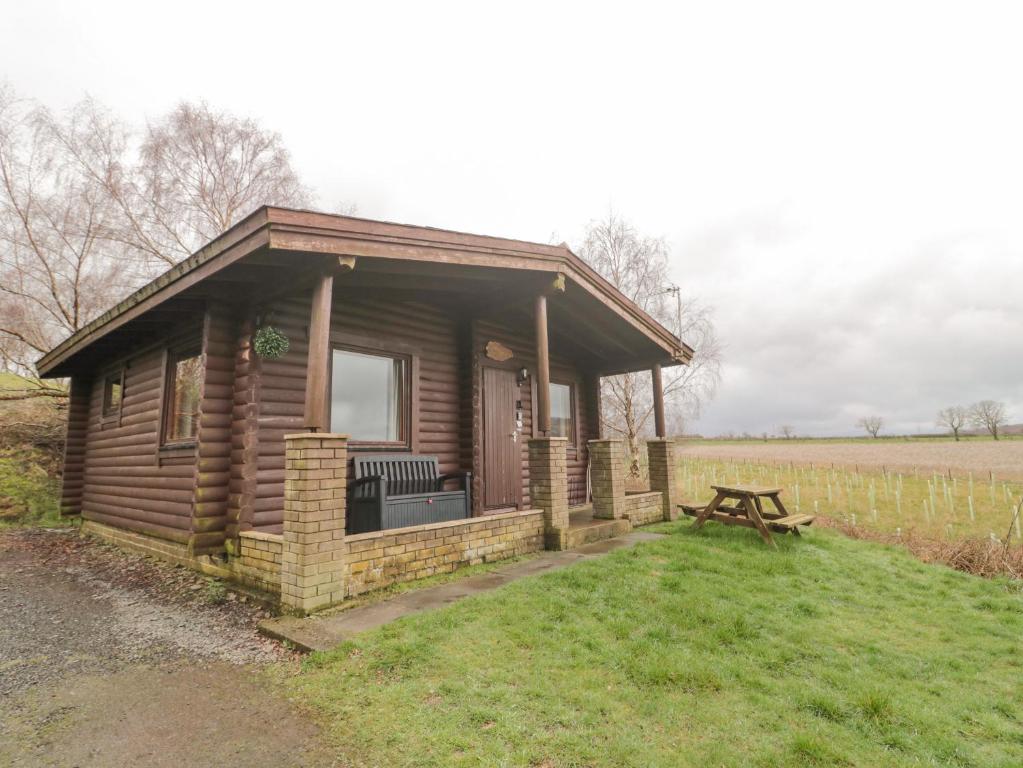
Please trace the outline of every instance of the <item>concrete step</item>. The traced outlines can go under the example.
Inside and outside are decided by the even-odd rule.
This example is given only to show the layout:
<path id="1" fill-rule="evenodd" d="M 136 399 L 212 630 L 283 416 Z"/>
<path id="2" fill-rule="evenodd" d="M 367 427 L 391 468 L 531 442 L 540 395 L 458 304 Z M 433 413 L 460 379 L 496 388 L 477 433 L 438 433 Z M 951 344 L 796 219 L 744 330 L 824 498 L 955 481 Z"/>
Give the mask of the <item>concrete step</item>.
<path id="1" fill-rule="evenodd" d="M 574 549 L 594 542 L 618 537 L 629 533 L 632 529 L 630 522 L 624 519 L 608 520 L 593 519 L 581 525 L 573 525 L 569 527 L 567 545 L 569 549 Z"/>

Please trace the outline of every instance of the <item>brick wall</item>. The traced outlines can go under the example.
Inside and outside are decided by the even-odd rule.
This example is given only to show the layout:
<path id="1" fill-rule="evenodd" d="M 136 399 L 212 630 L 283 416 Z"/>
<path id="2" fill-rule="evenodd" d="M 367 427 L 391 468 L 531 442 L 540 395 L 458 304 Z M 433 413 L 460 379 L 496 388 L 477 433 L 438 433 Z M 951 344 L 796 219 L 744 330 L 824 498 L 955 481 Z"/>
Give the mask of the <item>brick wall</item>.
<path id="1" fill-rule="evenodd" d="M 562 550 L 567 547 L 569 521 L 566 446 L 566 438 L 552 437 L 530 438 L 528 445 L 530 500 L 531 505 L 543 511 L 545 543 L 547 549 Z"/>
<path id="2" fill-rule="evenodd" d="M 647 446 L 650 486 L 651 490 L 659 491 L 662 496 L 662 520 L 677 520 L 678 512 L 677 505 L 680 501 L 678 478 L 678 467 L 675 457 L 675 442 L 666 438 L 647 441 Z"/>
<path id="3" fill-rule="evenodd" d="M 239 554 L 231 562 L 235 577 L 241 583 L 272 593 L 281 593 L 281 569 L 283 542 L 283 536 L 254 531 L 244 531 L 239 534 Z"/>
<path id="4" fill-rule="evenodd" d="M 341 601 L 344 597 L 347 448 L 347 435 L 324 433 L 301 433 L 285 436 L 285 486 L 282 558 L 281 565 L 281 607 L 292 613 L 305 614 Z"/>
<path id="5" fill-rule="evenodd" d="M 617 519 L 624 517 L 624 507 L 626 476 L 625 464 L 626 460 L 625 442 L 620 439 L 589 440 L 591 471 L 591 494 L 595 518 Z"/>
<path id="6" fill-rule="evenodd" d="M 348 572 L 347 595 L 351 596 L 397 583 L 452 571 L 462 566 L 503 559 L 544 549 L 544 519 L 542 510 L 524 510 L 463 520 L 360 534 L 344 538 Z"/>
<path id="7" fill-rule="evenodd" d="M 659 522 L 663 520 L 662 494 L 659 490 L 640 493 L 630 493 L 625 495 L 623 503 L 624 517 L 629 520 L 633 527 Z"/>

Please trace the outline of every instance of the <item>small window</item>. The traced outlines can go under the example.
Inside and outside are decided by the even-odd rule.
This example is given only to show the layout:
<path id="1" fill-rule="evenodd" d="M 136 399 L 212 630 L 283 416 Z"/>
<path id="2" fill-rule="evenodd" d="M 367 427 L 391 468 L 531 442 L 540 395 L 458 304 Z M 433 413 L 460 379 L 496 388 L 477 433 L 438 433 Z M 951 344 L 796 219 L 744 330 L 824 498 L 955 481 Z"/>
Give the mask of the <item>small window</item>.
<path id="1" fill-rule="evenodd" d="M 570 446 L 575 441 L 574 418 L 572 385 L 550 382 L 551 435 L 557 437 L 563 437 L 568 439 Z"/>
<path id="2" fill-rule="evenodd" d="M 167 400 L 164 435 L 164 443 L 188 443 L 196 440 L 198 425 L 203 375 L 201 355 L 194 350 L 186 353 L 169 355 L 168 364 Z"/>
<path id="3" fill-rule="evenodd" d="M 333 349 L 331 383 L 331 431 L 348 434 L 353 442 L 384 443 L 408 443 L 408 362 L 406 358 L 339 349 Z"/>
<path id="4" fill-rule="evenodd" d="M 122 370 L 113 375 L 107 376 L 104 383 L 103 402 L 103 417 L 111 417 L 119 415 L 123 396 L 124 371 Z"/>

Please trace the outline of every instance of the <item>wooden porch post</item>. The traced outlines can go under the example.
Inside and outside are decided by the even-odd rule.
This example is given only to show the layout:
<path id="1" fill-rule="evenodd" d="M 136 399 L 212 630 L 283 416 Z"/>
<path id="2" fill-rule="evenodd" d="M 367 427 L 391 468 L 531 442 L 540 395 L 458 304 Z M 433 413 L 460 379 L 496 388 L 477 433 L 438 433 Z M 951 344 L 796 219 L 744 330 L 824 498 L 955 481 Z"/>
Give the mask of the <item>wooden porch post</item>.
<path id="1" fill-rule="evenodd" d="M 666 434 L 664 402 L 661 365 L 656 363 L 651 370 L 652 376 L 653 398 L 655 425 L 655 433 L 657 438 L 664 438 Z"/>
<path id="2" fill-rule="evenodd" d="M 546 297 L 543 293 L 535 298 L 535 325 L 537 368 L 536 378 L 537 394 L 537 408 L 538 430 L 541 436 L 548 436 L 551 428 L 550 405 L 550 383 L 548 345 L 547 306 Z"/>
<path id="3" fill-rule="evenodd" d="M 328 430 L 327 417 L 327 390 L 329 355 L 329 338 L 331 318 L 333 275 L 328 273 L 320 276 L 313 290 L 309 329 L 309 339 L 304 417 L 304 426 L 311 431 L 324 431 Z"/>

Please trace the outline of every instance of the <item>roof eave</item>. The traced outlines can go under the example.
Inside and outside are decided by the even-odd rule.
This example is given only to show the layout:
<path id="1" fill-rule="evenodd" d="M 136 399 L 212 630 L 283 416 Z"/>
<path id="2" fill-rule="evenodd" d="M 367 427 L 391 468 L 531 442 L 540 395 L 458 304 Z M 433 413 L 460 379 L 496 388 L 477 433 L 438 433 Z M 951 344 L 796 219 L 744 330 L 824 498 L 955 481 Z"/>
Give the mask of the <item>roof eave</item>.
<path id="1" fill-rule="evenodd" d="M 396 245 L 464 254 L 465 259 L 499 256 L 496 266 L 533 270 L 562 272 L 624 320 L 631 324 L 665 352 L 665 360 L 684 363 L 691 359 L 693 351 L 648 314 L 626 297 L 565 245 L 550 245 L 327 214 L 262 206 L 191 256 L 146 285 L 63 341 L 39 359 L 36 365 L 40 378 L 66 375 L 63 364 L 94 341 L 208 276 L 262 247 L 285 250 L 333 252 L 322 238 L 336 241 L 339 248 L 350 251 L 361 243 L 366 255 L 380 255 L 391 246 L 392 258 L 407 258 Z M 338 225 L 348 221 L 347 229 Z"/>

